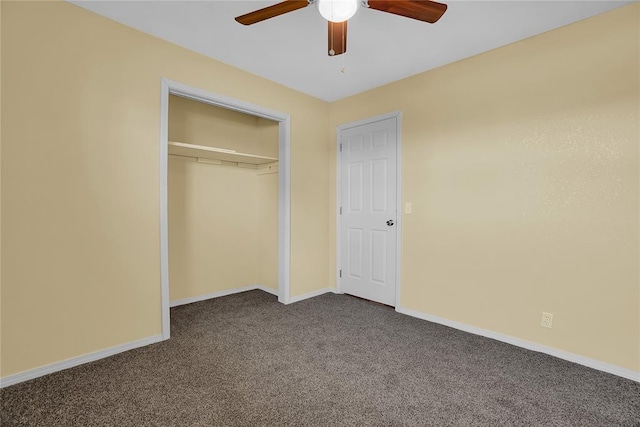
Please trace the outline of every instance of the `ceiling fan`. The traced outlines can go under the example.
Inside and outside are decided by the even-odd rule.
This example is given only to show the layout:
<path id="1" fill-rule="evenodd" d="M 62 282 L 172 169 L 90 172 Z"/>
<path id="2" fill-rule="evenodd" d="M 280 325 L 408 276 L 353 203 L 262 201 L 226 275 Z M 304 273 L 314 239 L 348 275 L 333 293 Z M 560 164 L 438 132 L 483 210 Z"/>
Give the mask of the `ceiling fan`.
<path id="1" fill-rule="evenodd" d="M 274 5 L 260 9 L 235 18 L 236 21 L 244 25 L 249 25 L 290 12 L 306 7 L 310 4 L 316 4 L 319 12 L 328 22 L 328 56 L 340 55 L 346 52 L 347 26 L 347 21 L 358 11 L 358 2 L 364 7 L 398 15 L 430 23 L 436 23 L 447 9 L 447 5 L 429 0 L 286 0 Z"/>

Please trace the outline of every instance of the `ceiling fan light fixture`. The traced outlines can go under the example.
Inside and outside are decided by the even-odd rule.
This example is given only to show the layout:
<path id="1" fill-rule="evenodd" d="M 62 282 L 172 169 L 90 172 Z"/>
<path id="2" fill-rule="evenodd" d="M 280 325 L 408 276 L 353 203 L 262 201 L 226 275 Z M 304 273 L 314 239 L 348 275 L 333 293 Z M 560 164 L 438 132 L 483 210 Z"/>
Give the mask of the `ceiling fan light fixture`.
<path id="1" fill-rule="evenodd" d="M 358 6 L 358 0 L 316 0 L 316 4 L 319 12 L 326 20 L 336 23 L 344 22 L 351 18 L 357 12 Z"/>

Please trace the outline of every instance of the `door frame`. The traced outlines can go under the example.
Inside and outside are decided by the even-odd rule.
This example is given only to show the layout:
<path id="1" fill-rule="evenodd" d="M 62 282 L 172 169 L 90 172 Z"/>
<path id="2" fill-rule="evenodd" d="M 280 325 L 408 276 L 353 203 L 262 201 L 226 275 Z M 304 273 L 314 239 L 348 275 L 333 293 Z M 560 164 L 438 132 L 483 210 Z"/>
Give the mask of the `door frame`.
<path id="1" fill-rule="evenodd" d="M 278 301 L 285 304 L 290 303 L 290 205 L 290 115 L 184 84 L 165 78 L 161 78 L 160 106 L 159 173 L 160 191 L 159 195 L 160 203 L 160 256 L 161 278 L 161 306 L 162 338 L 167 340 L 170 336 L 169 258 L 168 237 L 168 130 L 169 94 L 175 95 L 242 113 L 278 122 L 279 126 L 279 136 L 278 233 Z"/>
<path id="2" fill-rule="evenodd" d="M 356 127 L 394 118 L 396 122 L 396 222 L 397 229 L 396 248 L 396 260 L 395 307 L 399 307 L 401 276 L 402 210 L 402 184 L 401 179 L 402 175 L 401 136 L 402 114 L 402 110 L 397 110 L 392 112 L 347 123 L 341 124 L 337 126 L 336 150 L 337 156 L 336 170 L 337 176 L 336 216 L 337 232 L 336 284 L 338 293 L 343 293 L 342 286 L 342 280 L 340 274 L 341 269 L 342 243 L 342 216 L 340 213 L 342 194 L 341 183 L 342 185 L 341 172 L 342 153 L 340 147 L 343 131 Z"/>

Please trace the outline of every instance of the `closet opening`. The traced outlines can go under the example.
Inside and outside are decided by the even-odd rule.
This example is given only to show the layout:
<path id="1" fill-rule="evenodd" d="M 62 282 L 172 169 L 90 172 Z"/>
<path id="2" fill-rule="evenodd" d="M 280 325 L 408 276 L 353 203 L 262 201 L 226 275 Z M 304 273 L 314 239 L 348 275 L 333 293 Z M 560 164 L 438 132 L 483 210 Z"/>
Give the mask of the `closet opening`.
<path id="1" fill-rule="evenodd" d="M 289 240 L 290 232 L 289 149 L 290 121 L 288 115 L 163 79 L 161 99 L 160 157 L 162 332 L 164 340 L 169 338 L 170 307 L 253 289 L 259 289 L 277 295 L 280 303 L 289 303 Z"/>

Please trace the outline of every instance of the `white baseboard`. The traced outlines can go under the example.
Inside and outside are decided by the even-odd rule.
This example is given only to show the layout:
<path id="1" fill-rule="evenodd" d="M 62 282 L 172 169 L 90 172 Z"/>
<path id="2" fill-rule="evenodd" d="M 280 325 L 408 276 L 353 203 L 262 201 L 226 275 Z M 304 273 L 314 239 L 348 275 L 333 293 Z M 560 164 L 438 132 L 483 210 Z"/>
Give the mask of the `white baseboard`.
<path id="1" fill-rule="evenodd" d="M 162 335 L 157 335 L 145 338 L 80 356 L 58 362 L 15 374 L 0 378 L 0 388 L 6 387 L 46 375 L 101 359 L 130 350 L 159 342 L 163 340 Z"/>
<path id="2" fill-rule="evenodd" d="M 261 290 L 268 293 L 273 295 L 278 296 L 278 290 L 265 286 L 266 285 L 257 284 L 256 286 L 255 284 L 255 289 Z"/>
<path id="3" fill-rule="evenodd" d="M 225 296 L 257 289 L 277 296 L 278 294 L 277 290 L 258 284 L 254 284 L 245 286 L 201 295 L 182 299 L 173 301 L 170 302 L 170 307 L 174 307 L 178 306 L 220 297 Z"/>
<path id="4" fill-rule="evenodd" d="M 101 359 L 126 351 L 136 348 L 163 341 L 162 334 L 150 337 L 87 354 L 19 373 L 0 378 L 0 388 L 6 387 L 66 369 Z M 277 296 L 277 291 L 264 285 L 256 284 L 234 289 L 217 292 L 196 297 L 179 300 L 171 302 L 170 306 L 172 307 L 190 303 L 246 291 L 258 289 Z"/>
<path id="5" fill-rule="evenodd" d="M 335 293 L 335 290 L 330 288 L 325 288 L 319 290 L 304 294 L 294 297 L 289 298 L 286 304 L 290 304 L 302 301 L 303 300 L 311 298 L 328 293 Z"/>
<path id="6" fill-rule="evenodd" d="M 278 291 L 261 284 L 254 284 L 245 286 L 221 291 L 193 297 L 172 301 L 170 303 L 170 307 L 178 306 L 220 297 L 253 290 L 261 290 L 276 296 L 278 296 Z M 290 304 L 331 292 L 336 293 L 335 289 L 327 288 L 294 297 L 288 298 L 284 304 Z"/>
<path id="7" fill-rule="evenodd" d="M 635 381 L 640 382 L 640 373 L 629 369 L 610 364 L 562 350 L 518 338 L 451 320 L 413 310 L 400 307 L 396 307 L 396 312 L 440 324 L 477 335 L 493 339 L 530 350 L 547 354 L 565 360 L 595 369 L 622 377 Z"/>

